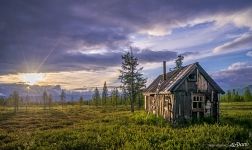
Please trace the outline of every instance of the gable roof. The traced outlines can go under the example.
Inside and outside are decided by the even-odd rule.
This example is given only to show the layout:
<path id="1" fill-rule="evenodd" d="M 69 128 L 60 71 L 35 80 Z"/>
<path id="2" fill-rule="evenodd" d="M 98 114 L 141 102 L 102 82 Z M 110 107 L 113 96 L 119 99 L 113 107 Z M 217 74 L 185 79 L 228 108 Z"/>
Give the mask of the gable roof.
<path id="1" fill-rule="evenodd" d="M 218 92 L 223 94 L 225 93 L 218 85 L 207 73 L 199 64 L 198 62 L 191 64 L 183 67 L 179 69 L 166 73 L 166 80 L 163 79 L 163 74 L 159 75 L 145 90 L 144 92 L 147 93 L 156 93 L 157 89 L 160 93 L 161 92 L 175 91 L 192 72 L 197 68 L 205 78 Z"/>

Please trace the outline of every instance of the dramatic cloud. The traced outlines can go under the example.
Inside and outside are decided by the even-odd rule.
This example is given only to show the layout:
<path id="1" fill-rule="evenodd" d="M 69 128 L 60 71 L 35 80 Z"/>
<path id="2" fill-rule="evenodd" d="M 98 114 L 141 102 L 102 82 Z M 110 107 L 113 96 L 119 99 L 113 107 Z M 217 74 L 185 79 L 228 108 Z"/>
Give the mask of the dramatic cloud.
<path id="1" fill-rule="evenodd" d="M 16 68 L 16 72 L 9 72 L 7 73 L 29 72 L 39 71 L 40 72 L 47 72 L 70 71 L 74 71 L 83 70 L 90 71 L 103 70 L 109 67 L 120 66 L 121 62 L 121 56 L 127 52 L 107 52 L 103 54 L 98 53 L 86 54 L 82 52 L 66 52 L 64 53 L 59 53 L 56 55 L 52 55 L 43 65 L 43 59 L 41 58 L 38 60 L 40 60 L 38 64 L 38 61 L 34 60 L 27 62 L 27 64 L 23 64 L 24 68 Z M 134 49 L 134 55 L 138 58 L 141 63 L 154 62 L 159 62 L 163 60 L 167 60 L 168 61 L 176 58 L 177 54 L 176 52 L 166 51 L 168 50 L 158 51 L 154 51 L 147 49 L 142 50 L 136 49 Z M 4 74 L 9 70 L 1 70 L 0 73 Z M 34 58 L 39 58 L 40 55 Z"/>
<path id="2" fill-rule="evenodd" d="M 72 89 L 82 87 L 96 87 L 102 86 L 105 80 L 110 85 L 115 85 L 116 82 L 118 85 L 118 77 L 119 73 L 118 68 L 109 68 L 111 69 L 107 69 L 94 72 L 84 71 L 79 71 L 63 72 L 47 73 L 45 74 L 45 78 L 41 81 L 36 84 L 42 85 L 60 85 L 64 88 L 68 89 Z M 19 74 L 10 74 L 8 75 L 1 75 L 0 78 L 0 83 L 5 84 L 13 84 L 18 83 L 22 84 L 24 82 L 20 76 Z"/>
<path id="3" fill-rule="evenodd" d="M 87 0 L 83 1 L 55 0 L 51 1 L 47 0 L 40 1 L 28 0 L 1 0 L 0 5 L 0 76 L 8 81 L 16 81 L 15 74 L 22 72 L 43 72 L 55 74 L 50 81 L 55 81 L 61 73 L 67 75 L 55 83 L 61 83 L 69 87 L 80 82 L 74 80 L 87 72 L 95 74 L 100 71 L 113 69 L 113 73 L 121 62 L 121 55 L 126 51 L 129 46 L 138 47 L 134 49 L 134 53 L 139 59 L 145 68 L 154 68 L 160 65 L 160 62 L 164 60 L 172 62 L 176 55 L 182 53 L 187 56 L 185 60 L 193 60 L 212 55 L 212 48 L 216 47 L 214 52 L 219 53 L 251 48 L 251 25 L 252 0 L 231 1 L 227 0 L 207 0 L 203 2 L 191 0 L 174 1 L 168 0 L 104 0 Z M 68 76 L 72 76 L 73 83 L 62 83 Z M 114 81 L 111 76 L 115 77 L 115 74 L 106 74 L 105 78 Z M 232 38 L 226 39 L 227 33 L 231 34 Z M 86 77 L 85 81 L 92 79 L 92 75 Z M 78 77 L 72 74 L 66 73 L 77 73 Z M 239 30 L 238 33 L 232 30 Z M 11 78 L 6 79 L 7 76 Z"/>
<path id="4" fill-rule="evenodd" d="M 213 78 L 222 86 L 227 89 L 230 89 L 240 87 L 244 87 L 252 83 L 252 65 L 251 63 L 243 62 L 237 62 L 232 64 L 226 69 L 212 74 Z"/>
<path id="5" fill-rule="evenodd" d="M 89 87 L 92 86 L 98 86 L 102 85 L 105 80 L 111 85 L 116 85 L 119 83 L 118 80 L 119 72 L 121 61 L 121 55 L 125 54 L 122 52 L 108 52 L 104 54 L 100 54 L 96 53 L 92 54 L 86 54 L 78 52 L 73 53 L 66 53 L 59 55 L 59 57 L 54 56 L 53 59 L 48 60 L 45 64 L 41 67 L 40 72 L 46 72 L 46 78 L 37 84 L 44 85 L 62 85 L 62 87 L 69 89 L 79 88 L 85 86 Z M 169 61 L 177 57 L 177 53 L 168 51 L 152 51 L 148 49 L 142 50 L 134 48 L 134 53 L 138 58 L 140 63 L 144 64 L 148 62 L 159 62 L 163 60 Z M 0 83 L 20 83 L 25 82 L 21 80 L 20 75 L 16 73 L 11 73 L 13 74 L 0 75 Z M 24 72 L 21 69 L 20 72 Z"/>
<path id="6" fill-rule="evenodd" d="M 14 72 L 25 69 L 28 63 L 30 67 L 26 70 L 35 70 L 51 51 L 51 49 L 55 49 L 48 58 L 50 60 L 63 58 L 68 51 L 77 51 L 88 52 L 92 49 L 105 49 L 109 51 L 120 50 L 130 45 L 132 41 L 130 41 L 129 36 L 136 33 L 162 36 L 171 33 L 172 29 L 180 27 L 191 26 L 202 22 L 209 21 L 209 16 L 225 16 L 246 10 L 251 6 L 252 1 L 207 1 L 203 2 L 182 1 L 178 2 L 174 1 L 162 1 L 164 0 L 153 1 L 149 0 L 145 1 L 121 1 L 117 0 L 101 1 L 45 1 L 11 1 L 3 0 L 0 6 L 0 30 L 1 34 L 0 39 L 0 56 L 1 72 Z M 63 61 L 61 67 L 76 69 L 80 68 L 79 61 L 75 64 L 69 65 L 67 61 Z M 71 56 L 81 60 L 81 56 Z M 104 60 L 99 59 L 100 55 L 98 55 L 97 62 Z M 242 16 L 247 16 L 247 12 Z M 83 59 L 87 59 L 85 54 Z M 88 58 L 93 58 L 96 56 L 91 56 Z M 96 67 L 102 67 L 97 64 Z M 243 20 L 239 22 L 245 23 Z M 152 57 L 148 60 L 152 61 Z M 106 64 L 110 62 L 103 62 Z"/>
<path id="7" fill-rule="evenodd" d="M 221 52 L 230 52 L 234 51 L 243 50 L 252 49 L 252 33 L 246 33 L 237 38 L 232 41 L 226 43 L 222 45 L 215 48 L 214 49 L 213 51 L 216 53 Z"/>
<path id="8" fill-rule="evenodd" d="M 231 71 L 243 69 L 247 69 L 252 68 L 252 65 L 245 62 L 238 62 L 231 64 L 227 69 L 227 70 Z"/>
<path id="9" fill-rule="evenodd" d="M 228 24 L 226 23 L 231 23 L 238 27 L 242 28 L 243 27 L 249 27 L 251 30 L 252 26 L 252 20 L 251 16 L 252 12 L 252 8 L 250 6 L 250 8 L 242 10 L 236 11 L 225 16 L 220 15 L 215 17 L 216 22 L 217 20 L 216 24 L 221 25 Z"/>

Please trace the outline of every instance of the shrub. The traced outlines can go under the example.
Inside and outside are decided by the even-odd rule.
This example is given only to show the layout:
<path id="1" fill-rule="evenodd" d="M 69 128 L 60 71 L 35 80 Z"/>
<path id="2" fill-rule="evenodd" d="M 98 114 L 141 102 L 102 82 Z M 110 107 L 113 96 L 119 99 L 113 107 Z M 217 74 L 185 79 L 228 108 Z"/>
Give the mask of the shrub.
<path id="1" fill-rule="evenodd" d="M 133 118 L 136 123 L 136 124 L 143 125 L 141 124 L 154 125 L 165 126 L 166 122 L 164 118 L 160 116 L 157 116 L 153 114 L 147 114 L 146 112 L 142 112 L 140 113 L 135 113 L 133 116 Z"/>

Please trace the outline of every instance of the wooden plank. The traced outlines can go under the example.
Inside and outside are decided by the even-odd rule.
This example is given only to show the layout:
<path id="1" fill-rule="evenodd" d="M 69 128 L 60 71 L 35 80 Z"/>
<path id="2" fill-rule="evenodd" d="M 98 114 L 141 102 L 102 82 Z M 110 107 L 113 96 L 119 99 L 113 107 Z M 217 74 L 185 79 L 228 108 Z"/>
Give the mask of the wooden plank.
<path id="1" fill-rule="evenodd" d="M 197 70 L 197 85 L 199 81 L 199 72 L 197 67 L 196 72 Z M 197 94 L 198 92 L 198 86 L 197 88 Z"/>
<path id="2" fill-rule="evenodd" d="M 147 96 L 144 96 L 144 101 L 145 105 L 144 109 L 145 108 L 146 111 L 147 109 Z"/>
<path id="3" fill-rule="evenodd" d="M 171 100 L 172 106 L 171 111 L 172 109 L 171 117 L 171 121 L 173 121 L 175 117 L 175 101 L 176 103 L 175 99 L 174 94 L 171 94 Z"/>
<path id="4" fill-rule="evenodd" d="M 188 82 L 189 81 L 185 80 L 185 91 L 188 92 Z"/>

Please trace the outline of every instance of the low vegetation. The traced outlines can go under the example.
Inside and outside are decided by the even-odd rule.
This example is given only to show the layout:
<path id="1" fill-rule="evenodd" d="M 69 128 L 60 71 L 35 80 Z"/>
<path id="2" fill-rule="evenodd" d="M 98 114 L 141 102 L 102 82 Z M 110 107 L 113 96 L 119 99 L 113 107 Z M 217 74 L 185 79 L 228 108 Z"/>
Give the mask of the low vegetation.
<path id="1" fill-rule="evenodd" d="M 251 102 L 252 100 L 252 94 L 250 90 L 249 86 L 246 87 L 242 90 L 244 91 L 239 93 L 239 91 L 235 89 L 231 90 L 227 90 L 227 92 L 223 95 L 221 97 L 221 101 L 224 102 Z"/>
<path id="2" fill-rule="evenodd" d="M 235 103 L 223 103 L 221 106 L 221 115 L 220 124 L 192 123 L 182 127 L 178 126 L 175 127 L 164 121 L 163 119 L 150 114 L 146 114 L 143 110 L 136 110 L 134 114 L 129 112 L 129 106 L 119 106 L 115 107 L 107 106 L 102 106 L 98 107 L 85 105 L 66 105 L 62 108 L 61 106 L 52 106 L 50 110 L 44 110 L 43 107 L 34 106 L 27 109 L 21 107 L 18 112 L 14 112 L 13 107 L 4 107 L 0 108 L 0 149 L 90 149 L 178 149 L 214 149 L 218 146 L 228 146 L 232 147 L 232 143 L 248 143 L 247 148 L 252 144 L 251 136 L 252 132 L 252 102 L 237 102 Z"/>

